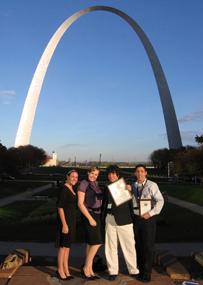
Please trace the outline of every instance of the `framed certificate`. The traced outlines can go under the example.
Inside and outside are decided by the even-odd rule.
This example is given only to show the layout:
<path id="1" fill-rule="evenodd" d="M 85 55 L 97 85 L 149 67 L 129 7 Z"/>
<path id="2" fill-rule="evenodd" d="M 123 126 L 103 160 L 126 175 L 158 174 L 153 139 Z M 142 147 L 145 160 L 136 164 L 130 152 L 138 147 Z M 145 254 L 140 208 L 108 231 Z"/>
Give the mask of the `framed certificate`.
<path id="1" fill-rule="evenodd" d="M 139 215 L 141 216 L 146 213 L 150 211 L 152 208 L 152 203 L 151 199 L 140 199 L 139 202 Z"/>
<path id="2" fill-rule="evenodd" d="M 118 206 L 132 199 L 132 195 L 131 192 L 128 191 L 126 187 L 126 184 L 123 178 L 122 178 L 109 185 L 108 184 L 108 188 L 113 199 L 116 205 L 117 206 Z"/>

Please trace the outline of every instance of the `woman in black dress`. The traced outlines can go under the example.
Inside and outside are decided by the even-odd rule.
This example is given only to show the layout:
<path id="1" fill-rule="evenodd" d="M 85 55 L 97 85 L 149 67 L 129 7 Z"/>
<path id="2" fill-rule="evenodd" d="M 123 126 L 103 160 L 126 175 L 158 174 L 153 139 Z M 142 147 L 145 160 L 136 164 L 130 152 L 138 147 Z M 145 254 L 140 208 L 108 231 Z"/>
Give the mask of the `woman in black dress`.
<path id="1" fill-rule="evenodd" d="M 67 175 L 65 183 L 61 189 L 58 199 L 57 204 L 58 227 L 57 236 L 57 240 L 56 245 L 58 248 L 58 262 L 57 275 L 59 279 L 64 280 L 68 280 L 74 278 L 70 275 L 68 262 L 71 244 L 75 240 L 76 226 L 76 222 L 77 200 L 77 196 L 74 190 L 74 186 L 78 183 L 78 172 L 75 170 L 70 170 Z"/>

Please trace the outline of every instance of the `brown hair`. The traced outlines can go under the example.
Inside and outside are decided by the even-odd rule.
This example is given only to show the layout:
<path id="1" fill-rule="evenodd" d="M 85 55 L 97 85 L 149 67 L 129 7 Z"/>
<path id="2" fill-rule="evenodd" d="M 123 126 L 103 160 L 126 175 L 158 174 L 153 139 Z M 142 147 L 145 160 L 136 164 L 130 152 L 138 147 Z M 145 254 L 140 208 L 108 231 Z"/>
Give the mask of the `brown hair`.
<path id="1" fill-rule="evenodd" d="M 97 166 L 93 166 L 89 168 L 88 170 L 89 174 L 91 172 L 97 171 L 101 171 L 100 170 Z"/>
<path id="2" fill-rule="evenodd" d="M 69 170 L 67 174 L 66 175 L 66 176 L 70 176 L 72 172 L 73 173 L 74 172 L 78 173 L 78 171 L 74 169 L 70 169 L 72 170 Z"/>

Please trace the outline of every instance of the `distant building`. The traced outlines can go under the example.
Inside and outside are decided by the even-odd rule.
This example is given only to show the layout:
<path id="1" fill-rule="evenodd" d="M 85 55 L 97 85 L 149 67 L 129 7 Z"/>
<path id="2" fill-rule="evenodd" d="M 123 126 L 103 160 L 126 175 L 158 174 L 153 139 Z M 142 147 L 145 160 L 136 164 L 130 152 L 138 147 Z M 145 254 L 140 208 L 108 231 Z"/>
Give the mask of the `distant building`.
<path id="1" fill-rule="evenodd" d="M 57 154 L 54 150 L 52 153 L 52 157 L 48 158 L 47 162 L 42 166 L 57 166 L 58 164 L 57 158 Z"/>

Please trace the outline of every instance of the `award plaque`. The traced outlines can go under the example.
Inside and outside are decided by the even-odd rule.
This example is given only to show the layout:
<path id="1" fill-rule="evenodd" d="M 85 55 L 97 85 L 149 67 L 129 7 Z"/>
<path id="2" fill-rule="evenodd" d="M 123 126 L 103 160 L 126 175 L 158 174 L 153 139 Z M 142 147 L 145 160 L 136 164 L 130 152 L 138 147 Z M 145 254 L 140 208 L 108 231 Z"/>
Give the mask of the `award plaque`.
<path id="1" fill-rule="evenodd" d="M 116 205 L 117 206 L 118 206 L 132 199 L 132 195 L 131 192 L 128 191 L 126 187 L 126 184 L 123 178 L 122 178 L 109 185 L 108 184 L 108 188 L 113 199 Z"/>
<path id="2" fill-rule="evenodd" d="M 141 216 L 148 212 L 152 209 L 152 203 L 151 199 L 140 199 L 139 202 L 139 215 Z"/>

